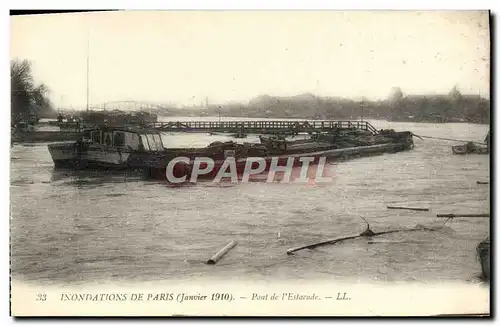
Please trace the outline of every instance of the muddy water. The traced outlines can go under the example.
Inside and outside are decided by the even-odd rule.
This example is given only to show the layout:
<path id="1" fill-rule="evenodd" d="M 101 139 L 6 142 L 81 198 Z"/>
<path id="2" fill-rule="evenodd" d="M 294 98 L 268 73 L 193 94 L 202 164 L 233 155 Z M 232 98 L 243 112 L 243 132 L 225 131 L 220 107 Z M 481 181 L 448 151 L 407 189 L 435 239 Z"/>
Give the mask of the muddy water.
<path id="1" fill-rule="evenodd" d="M 391 234 L 370 239 L 349 240 L 340 244 L 302 251 L 293 256 L 286 256 L 287 249 L 312 242 L 359 233 L 366 227 L 360 216 L 366 217 L 374 231 L 410 227 L 417 224 L 438 225 L 445 221 L 434 216 L 438 213 L 489 213 L 489 185 L 478 185 L 477 181 L 489 181 L 489 155 L 451 155 L 452 142 L 415 139 L 416 148 L 412 151 L 358 159 L 333 165 L 334 181 L 326 184 L 288 184 L 255 182 L 235 185 L 203 182 L 188 187 L 172 188 L 160 182 L 143 180 L 141 176 L 123 173 L 112 175 L 93 172 L 55 171 L 46 144 L 16 145 L 11 149 L 11 240 L 12 275 L 15 279 L 45 282 L 91 282 L 123 280 L 133 281 L 179 279 L 201 277 L 305 279 L 324 278 L 370 281 L 420 281 L 467 280 L 479 272 L 479 266 L 475 254 L 475 246 L 489 234 L 489 219 L 457 219 L 438 232 L 421 231 Z M 483 141 L 488 127 L 483 125 L 461 124 L 420 124 L 373 121 L 376 127 L 412 131 L 416 134 L 479 141 Z M 201 146 L 227 137 L 196 134 L 182 135 L 165 134 L 163 138 L 168 146 Z M 238 245 L 214 267 L 203 263 L 230 240 L 238 241 Z M 429 212 L 387 210 L 386 205 L 429 207 Z"/>

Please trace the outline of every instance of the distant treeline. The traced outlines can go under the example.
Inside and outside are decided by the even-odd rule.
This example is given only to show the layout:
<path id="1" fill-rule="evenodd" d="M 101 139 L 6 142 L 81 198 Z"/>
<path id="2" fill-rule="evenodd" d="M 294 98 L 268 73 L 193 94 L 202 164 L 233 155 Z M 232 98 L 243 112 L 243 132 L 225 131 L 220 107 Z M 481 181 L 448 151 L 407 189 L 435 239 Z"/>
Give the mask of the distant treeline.
<path id="1" fill-rule="evenodd" d="M 248 104 L 232 103 L 203 107 L 176 107 L 172 105 L 160 104 L 143 109 L 160 116 L 191 117 L 217 116 L 226 117 L 319 119 L 341 120 L 361 118 L 400 121 L 431 122 L 465 122 L 489 124 L 490 120 L 490 100 L 476 95 L 462 95 L 455 87 L 450 94 L 442 95 L 405 95 L 397 88 L 388 99 L 375 101 L 371 100 L 355 100 L 337 97 L 320 97 L 310 94 L 305 94 L 289 97 L 280 97 L 265 95 L 253 99 Z"/>
<path id="2" fill-rule="evenodd" d="M 33 76 L 30 62 L 26 60 L 21 61 L 17 60 L 13 60 L 10 67 L 11 71 L 11 126 L 19 126 L 20 122 L 31 124 L 35 124 L 42 117 L 54 116 L 56 114 L 52 104 L 48 97 L 48 88 L 43 84 L 36 85 Z"/>
<path id="3" fill-rule="evenodd" d="M 293 118 L 316 119 L 356 119 L 360 118 L 385 119 L 395 121 L 437 122 L 467 122 L 488 124 L 490 120 L 490 101 L 477 95 L 462 95 L 455 87 L 448 95 L 410 95 L 404 96 L 400 90 L 396 89 L 388 99 L 375 101 L 371 100 L 355 100 L 331 97 L 318 97 L 311 94 L 306 94 L 290 97 L 275 97 L 266 95 L 255 98 L 246 105 L 240 104 L 229 104 L 213 106 L 203 109 L 188 109 L 188 111 L 176 109 L 169 110 L 169 115 L 186 115 L 187 111 L 193 116 L 223 116 L 261 118 Z"/>

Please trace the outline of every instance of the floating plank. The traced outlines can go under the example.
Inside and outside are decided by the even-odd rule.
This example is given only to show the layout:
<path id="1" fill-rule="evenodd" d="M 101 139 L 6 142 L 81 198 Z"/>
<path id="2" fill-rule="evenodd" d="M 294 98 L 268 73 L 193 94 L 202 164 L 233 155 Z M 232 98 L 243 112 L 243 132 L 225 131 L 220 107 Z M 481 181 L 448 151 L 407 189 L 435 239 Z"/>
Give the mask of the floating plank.
<path id="1" fill-rule="evenodd" d="M 360 234 L 356 235 L 328 240 L 317 243 L 307 245 L 287 250 L 287 255 L 293 255 L 294 252 L 305 249 L 313 249 L 317 247 L 329 244 L 334 244 L 346 240 L 358 238 L 363 237 L 370 237 L 393 233 L 402 232 L 418 231 L 421 230 L 434 231 L 442 228 L 442 226 L 434 228 L 427 227 L 421 226 L 416 226 L 418 227 L 407 229 L 403 229 L 391 230 L 379 232 L 374 232 L 369 229 L 366 230 Z"/>
<path id="2" fill-rule="evenodd" d="M 489 184 L 489 182 L 483 181 L 477 181 L 477 184 Z"/>
<path id="3" fill-rule="evenodd" d="M 291 255 L 295 252 L 304 249 L 313 249 L 319 246 L 325 245 L 328 244 L 334 244 L 341 241 L 350 239 L 354 239 L 360 237 L 359 233 L 358 235 L 354 235 L 346 237 L 333 239 L 317 243 L 294 248 L 287 250 L 287 255 Z"/>
<path id="4" fill-rule="evenodd" d="M 387 209 L 401 209 L 406 210 L 423 211 L 428 211 L 431 209 L 427 208 L 419 208 L 407 207 L 391 206 L 387 206 Z"/>
<path id="5" fill-rule="evenodd" d="M 218 252 L 207 261 L 207 264 L 215 264 L 231 249 L 238 244 L 234 241 L 230 241 L 227 245 Z"/>
<path id="6" fill-rule="evenodd" d="M 442 218 L 448 218 L 465 217 L 490 217 L 490 214 L 488 213 L 484 213 L 486 214 L 437 214 L 437 217 Z"/>

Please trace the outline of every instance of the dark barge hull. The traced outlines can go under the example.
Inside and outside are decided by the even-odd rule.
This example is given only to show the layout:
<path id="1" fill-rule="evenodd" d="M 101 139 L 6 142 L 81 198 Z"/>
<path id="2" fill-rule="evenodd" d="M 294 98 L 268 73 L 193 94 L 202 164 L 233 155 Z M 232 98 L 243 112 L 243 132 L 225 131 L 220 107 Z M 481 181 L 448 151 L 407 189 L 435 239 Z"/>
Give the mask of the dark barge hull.
<path id="1" fill-rule="evenodd" d="M 144 170 L 150 178 L 166 180 L 174 180 L 167 176 L 167 169 L 172 168 L 173 176 L 179 178 L 184 176 L 190 177 L 194 167 L 205 171 L 208 163 L 202 163 L 198 166 L 198 161 L 210 161 L 211 169 L 198 176 L 202 178 L 212 178 L 219 175 L 219 171 L 232 173 L 236 172 L 240 177 L 247 168 L 256 173 L 257 168 L 262 173 L 270 170 L 272 166 L 287 167 L 302 166 L 306 165 L 313 166 L 320 162 L 341 161 L 354 158 L 409 150 L 413 148 L 412 132 L 398 132 L 381 130 L 376 140 L 373 136 L 368 137 L 371 141 L 363 141 L 364 135 L 354 135 L 350 137 L 352 144 L 347 145 L 342 139 L 319 139 L 304 141 L 296 141 L 284 142 L 280 140 L 276 142 L 266 140 L 264 144 L 237 144 L 233 142 L 220 143 L 216 142 L 203 149 L 173 148 L 165 149 L 161 146 L 155 146 L 153 151 L 149 147 L 136 149 L 129 147 L 115 147 L 82 139 L 76 142 L 48 144 L 48 148 L 56 167 L 67 167 L 77 169 L 134 170 Z M 365 145 L 376 143 L 378 145 Z M 180 161 L 175 159 L 182 157 Z"/>
<path id="2" fill-rule="evenodd" d="M 142 171 L 149 177 L 153 179 L 166 180 L 166 169 L 169 161 L 175 157 L 163 157 L 158 154 L 136 153 L 131 156 L 128 161 L 121 164 L 112 164 L 100 161 L 87 160 L 80 156 L 69 158 L 62 158 L 58 159 L 54 158 L 54 164 L 56 168 L 65 168 L 81 170 L 89 169 L 93 170 L 114 171 L 121 171 L 125 170 Z M 279 166 L 286 166 L 288 159 L 293 157 L 293 167 L 302 165 L 300 158 L 305 157 L 312 157 L 313 161 L 309 164 L 314 165 L 318 163 L 321 157 L 325 157 L 327 162 L 343 161 L 363 157 L 410 150 L 412 146 L 406 143 L 391 143 L 371 146 L 363 146 L 340 149 L 333 149 L 307 153 L 269 156 L 265 157 L 257 157 L 266 161 L 266 166 L 263 172 L 269 171 L 272 159 L 276 159 Z M 194 159 L 199 155 L 180 154 L 176 156 L 185 156 L 191 160 L 190 164 L 178 163 L 174 166 L 173 172 L 174 176 L 179 178 L 185 176 L 189 178 L 192 172 Z M 204 174 L 199 176 L 200 179 L 214 178 L 223 166 L 224 160 L 216 160 L 214 162 L 214 167 L 210 173 Z M 245 169 L 247 158 L 235 158 L 238 175 L 241 175 Z"/>
<path id="3" fill-rule="evenodd" d="M 262 173 L 270 171 L 271 163 L 273 159 L 277 161 L 278 166 L 286 166 L 289 158 L 293 158 L 293 167 L 301 166 L 303 163 L 299 160 L 304 157 L 312 157 L 311 166 L 317 165 L 323 156 L 325 159 L 325 163 L 348 160 L 368 156 L 381 155 L 387 153 L 394 153 L 409 150 L 414 146 L 406 143 L 391 143 L 368 146 L 363 146 L 340 149 L 332 149 L 315 152 L 296 154 L 278 155 L 263 157 L 251 157 L 265 161 L 266 165 Z M 179 178 L 185 176 L 188 178 L 190 177 L 193 169 L 193 163 L 196 156 L 191 157 L 185 156 L 190 159 L 190 164 L 178 163 L 174 166 L 173 175 Z M 227 169 L 227 165 L 224 167 L 224 159 L 214 160 L 214 168 L 208 173 L 197 176 L 203 179 L 213 179 L 219 172 L 221 168 Z M 149 168 L 148 172 L 152 178 L 156 179 L 167 180 L 166 169 L 168 163 L 159 167 Z M 235 158 L 238 177 L 241 177 L 246 166 L 248 158 Z M 258 163 L 252 163 L 253 170 Z M 202 164 L 199 168 L 205 168 Z"/>
<path id="4" fill-rule="evenodd" d="M 489 236 L 488 238 L 481 242 L 477 247 L 477 252 L 481 267 L 481 275 L 483 279 L 483 280 L 488 281 L 490 280 L 490 254 L 491 256 L 490 249 L 490 241 Z"/>
<path id="5" fill-rule="evenodd" d="M 452 146 L 452 153 L 456 155 L 478 154 L 482 155 L 489 154 L 489 149 L 485 146 L 481 146 L 475 145 L 471 146 L 463 145 L 454 145 L 456 146 Z"/>
<path id="6" fill-rule="evenodd" d="M 166 156 L 166 151 L 162 152 L 144 152 L 120 150 L 108 150 L 101 148 L 91 148 L 83 146 L 79 146 L 77 142 L 68 142 L 64 143 L 49 144 L 48 148 L 56 168 L 69 168 L 79 170 L 91 169 L 94 170 L 115 170 L 119 171 L 124 170 L 142 170 L 147 171 L 151 167 L 158 167 L 163 164 L 163 160 Z"/>

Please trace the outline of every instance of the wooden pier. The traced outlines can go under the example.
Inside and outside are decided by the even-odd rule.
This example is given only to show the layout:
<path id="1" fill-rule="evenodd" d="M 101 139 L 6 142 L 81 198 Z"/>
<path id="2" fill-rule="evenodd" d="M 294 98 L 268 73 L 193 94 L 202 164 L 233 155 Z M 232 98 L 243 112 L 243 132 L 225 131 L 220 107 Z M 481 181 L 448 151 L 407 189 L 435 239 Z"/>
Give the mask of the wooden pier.
<path id="1" fill-rule="evenodd" d="M 259 121 L 181 121 L 159 122 L 151 124 L 147 126 L 161 131 L 172 132 L 221 132 L 244 133 L 288 133 L 293 134 L 301 132 L 311 133 L 318 132 L 327 132 L 340 129 L 349 130 L 355 129 L 367 131 L 373 134 L 378 134 L 377 129 L 367 121 L 339 121 L 325 120 L 297 121 L 275 120 L 261 120 Z"/>

